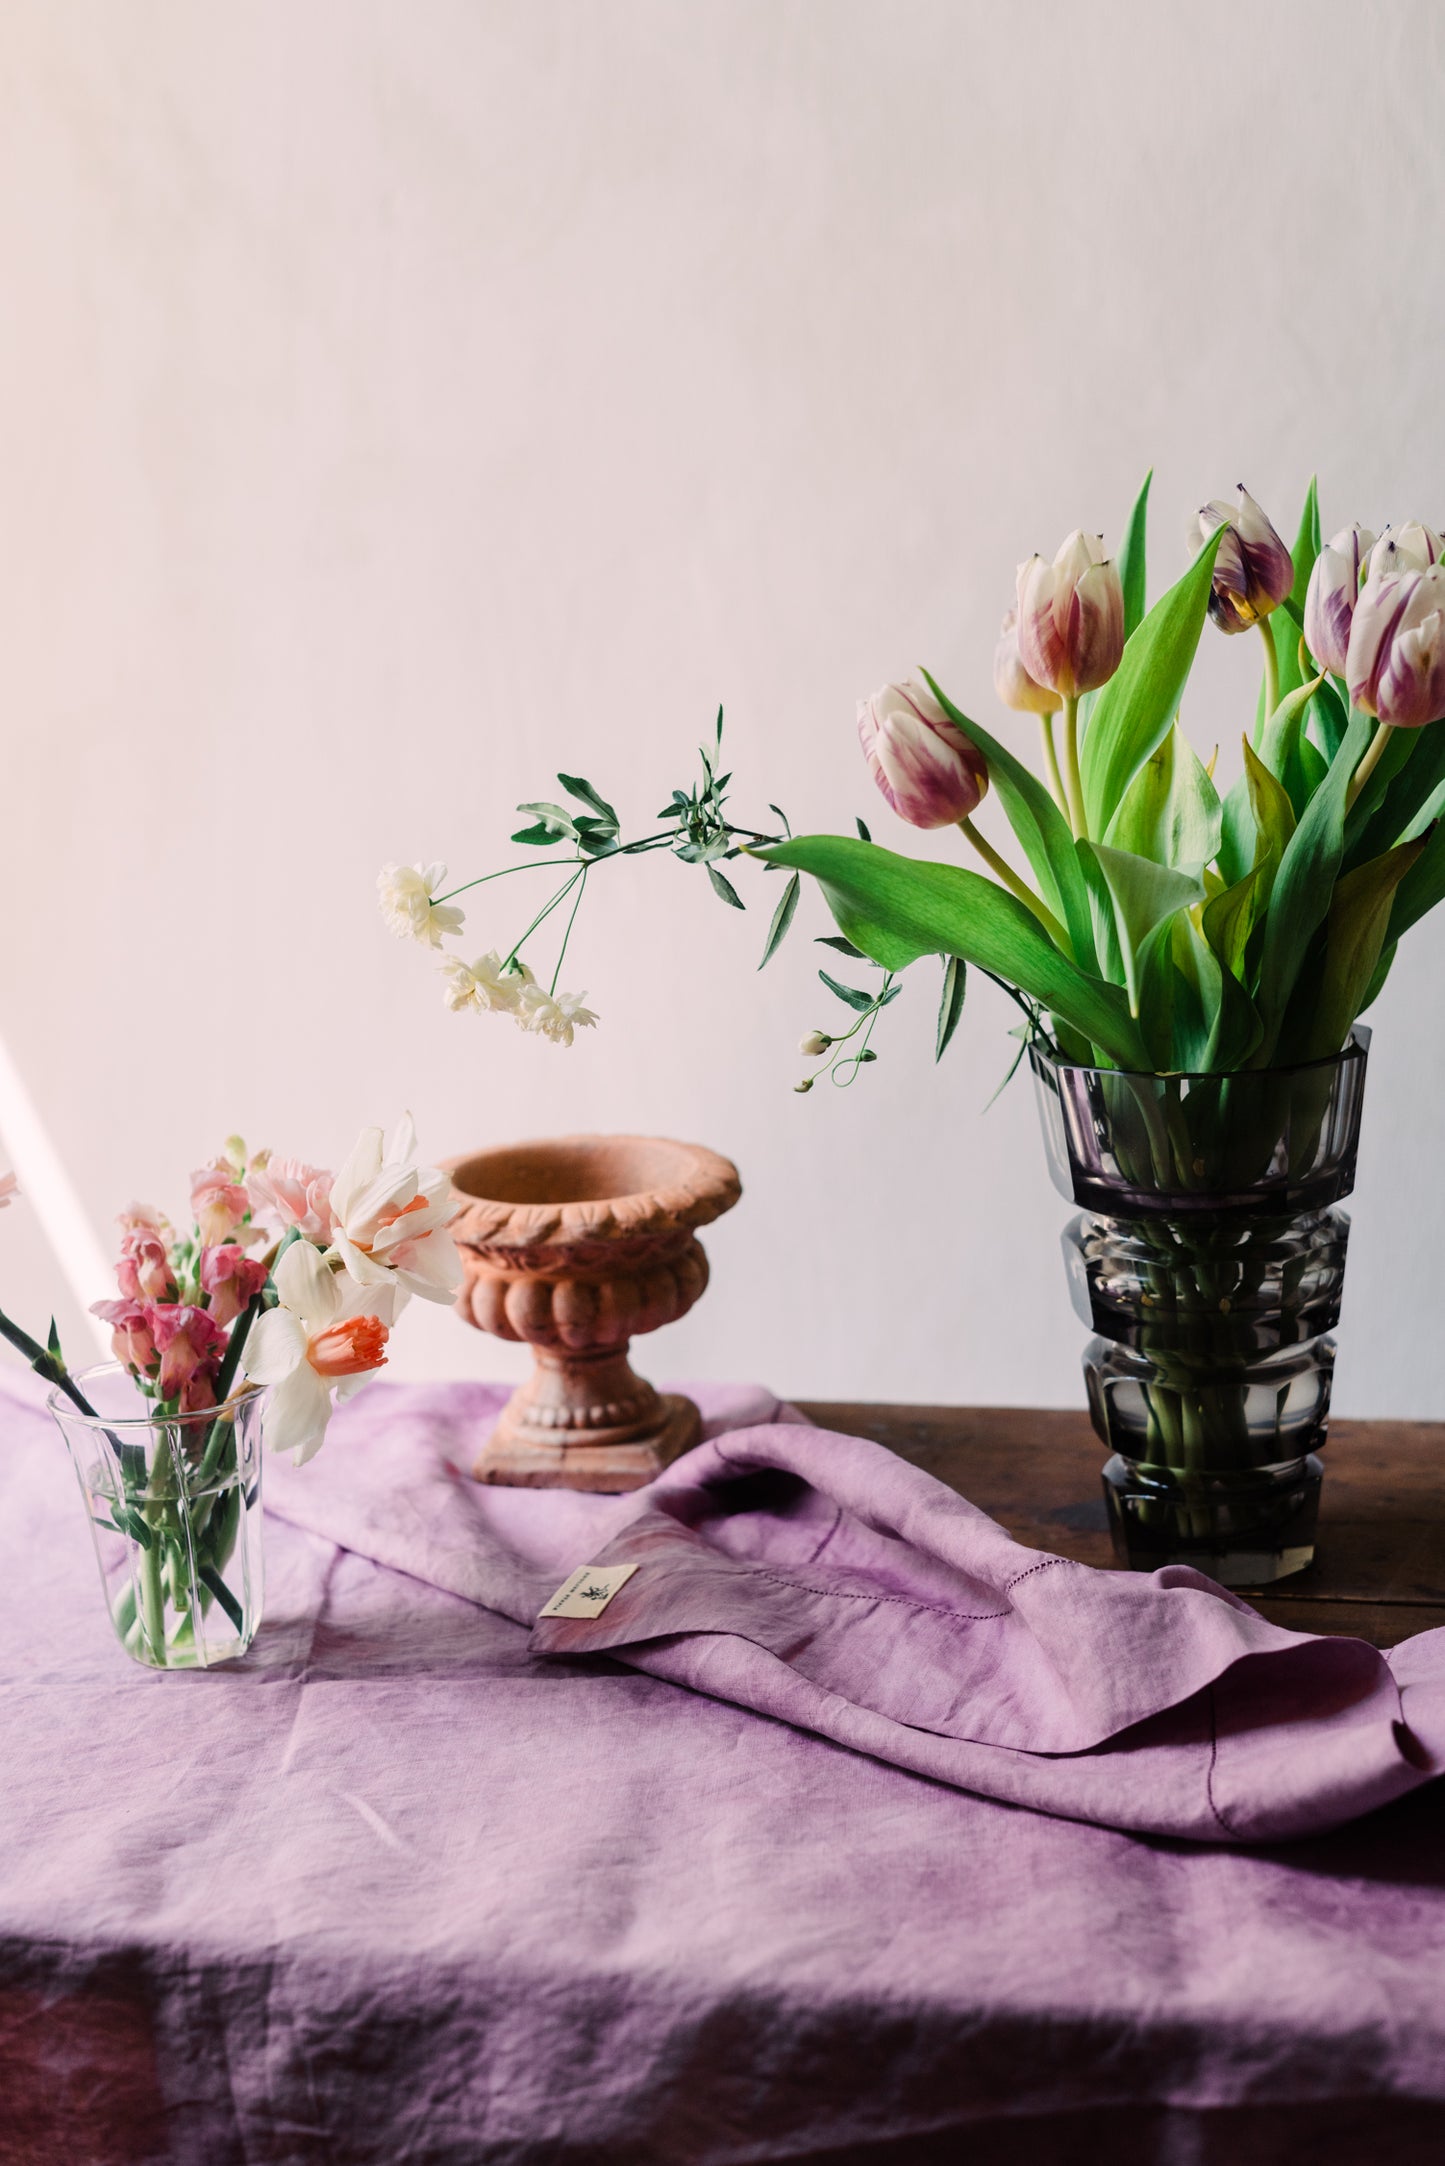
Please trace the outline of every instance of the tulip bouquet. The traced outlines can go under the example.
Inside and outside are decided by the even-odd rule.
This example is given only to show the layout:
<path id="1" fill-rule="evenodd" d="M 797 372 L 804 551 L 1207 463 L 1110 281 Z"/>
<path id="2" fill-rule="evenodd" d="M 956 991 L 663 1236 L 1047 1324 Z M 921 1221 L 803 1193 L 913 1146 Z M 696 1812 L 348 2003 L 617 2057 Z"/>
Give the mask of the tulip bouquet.
<path id="1" fill-rule="evenodd" d="M 452 1009 L 500 1013 L 561 1043 L 597 1019 L 578 996 L 557 994 L 557 975 L 589 877 L 607 860 L 662 851 L 705 866 L 722 901 L 744 907 L 722 864 L 745 854 L 788 875 L 762 953 L 767 962 L 793 922 L 802 874 L 816 880 L 838 926 L 827 944 L 884 974 L 872 988 L 818 974 L 851 1015 L 843 1028 L 810 1031 L 801 1048 L 838 1081 L 849 1082 L 868 1058 L 873 1021 L 900 990 L 899 973 L 931 953 L 945 965 L 936 1051 L 948 1045 L 960 1016 L 970 963 L 1004 986 L 1025 1012 L 1019 1035 L 1069 1062 L 1146 1074 L 1227 1073 L 1313 1060 L 1339 1050 L 1386 978 L 1400 935 L 1445 894 L 1445 732 L 1423 727 L 1445 715 L 1445 576 L 1439 535 L 1416 523 L 1374 534 L 1355 524 L 1322 547 L 1313 482 L 1291 551 L 1249 494 L 1207 504 L 1191 524 L 1193 563 L 1151 607 L 1146 607 L 1146 479 L 1115 555 L 1083 531 L 1021 566 L 994 660 L 994 688 L 1006 709 L 1037 716 L 1041 772 L 965 712 L 931 675 L 888 686 L 859 706 L 858 730 L 871 775 L 892 810 L 918 829 L 956 828 L 983 869 L 898 855 L 860 834 L 793 836 L 782 813 L 772 834 L 732 823 L 716 739 L 691 790 L 675 789 L 658 832 L 624 843 L 613 806 L 583 777 L 558 777 L 574 806 L 536 800 L 515 839 L 552 864 L 561 845 L 565 874 L 511 948 L 444 960 L 444 997 Z M 1206 618 L 1227 635 L 1253 633 L 1261 669 L 1238 776 L 1227 790 L 1215 784 L 1217 746 L 1202 760 L 1177 719 Z M 525 860 L 447 890 L 444 866 L 387 867 L 379 879 L 383 910 L 393 930 L 436 948 L 462 930 L 462 891 L 526 869 Z M 522 951 L 570 899 L 560 957 L 544 991 Z M 1013 860 L 980 832 L 972 815 L 992 787 L 1019 851 Z"/>
<path id="2" fill-rule="evenodd" d="M 52 1385 L 52 1406 L 72 1448 L 93 1524 L 125 1545 L 111 1612 L 122 1643 L 141 1660 L 164 1667 L 205 1661 L 207 1617 L 214 1603 L 244 1645 L 255 1628 L 259 1588 L 242 1538 L 259 1489 L 259 1460 L 252 1449 L 259 1416 L 266 1444 L 303 1464 L 321 1447 L 333 1408 L 385 1365 L 390 1331 L 410 1295 L 450 1302 L 461 1279 L 460 1261 L 447 1227 L 455 1208 L 446 1174 L 414 1165 L 414 1136 L 409 1118 L 386 1144 L 378 1129 L 365 1131 L 338 1173 L 247 1149 L 233 1136 L 215 1160 L 191 1176 L 191 1224 L 178 1231 L 157 1208 L 136 1202 L 122 1214 L 117 1297 L 93 1305 L 108 1324 L 121 1377 L 104 1370 L 75 1378 L 64 1361 L 54 1324 L 43 1347 L 0 1311 L 0 1331 Z"/>

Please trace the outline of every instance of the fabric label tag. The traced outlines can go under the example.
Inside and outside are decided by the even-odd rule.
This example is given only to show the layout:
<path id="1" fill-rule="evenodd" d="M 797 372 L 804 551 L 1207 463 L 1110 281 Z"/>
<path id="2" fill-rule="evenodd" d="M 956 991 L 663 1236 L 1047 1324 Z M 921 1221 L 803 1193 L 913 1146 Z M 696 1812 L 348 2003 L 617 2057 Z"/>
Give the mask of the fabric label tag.
<path id="1" fill-rule="evenodd" d="M 539 1619 L 552 1617 L 585 1618 L 600 1615 L 622 1587 L 639 1568 L 636 1563 L 602 1566 L 584 1566 L 572 1574 L 538 1613 Z"/>

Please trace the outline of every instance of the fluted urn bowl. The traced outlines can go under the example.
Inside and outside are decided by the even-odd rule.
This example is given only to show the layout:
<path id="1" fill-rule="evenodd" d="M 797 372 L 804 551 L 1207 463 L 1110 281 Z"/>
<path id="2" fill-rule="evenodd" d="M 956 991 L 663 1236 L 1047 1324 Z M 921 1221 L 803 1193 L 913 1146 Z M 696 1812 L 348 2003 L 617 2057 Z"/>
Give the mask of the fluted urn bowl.
<path id="1" fill-rule="evenodd" d="M 741 1194 L 737 1170 L 727 1159 L 699 1145 L 635 1136 L 576 1136 L 519 1143 L 456 1158 L 447 1165 L 461 1207 L 452 1227 L 467 1272 L 458 1311 L 480 1330 L 534 1347 L 535 1373 L 510 1399 L 472 1471 L 489 1483 L 612 1491 L 638 1488 L 700 1438 L 700 1418 L 694 1403 L 678 1394 L 660 1394 L 630 1368 L 629 1341 L 684 1316 L 708 1285 L 709 1268 L 695 1231 L 731 1208 Z"/>

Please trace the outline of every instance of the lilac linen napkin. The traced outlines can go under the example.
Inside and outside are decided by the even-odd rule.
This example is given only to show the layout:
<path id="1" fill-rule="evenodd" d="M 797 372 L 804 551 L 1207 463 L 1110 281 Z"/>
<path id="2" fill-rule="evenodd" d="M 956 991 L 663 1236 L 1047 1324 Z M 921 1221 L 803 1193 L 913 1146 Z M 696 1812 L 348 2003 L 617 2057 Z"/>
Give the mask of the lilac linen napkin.
<path id="1" fill-rule="evenodd" d="M 978 1795 L 1124 1830 L 1224 1844 L 1295 1837 L 1337 1826 L 1412 1790 L 1445 1767 L 1445 1629 L 1422 1635 L 1385 1656 L 1359 1640 L 1289 1633 L 1194 1570 L 1171 1566 L 1148 1576 L 1100 1571 L 1025 1548 L 941 1483 L 872 1442 L 812 1428 L 761 1390 L 712 1391 L 706 1440 L 646 1488 L 622 1498 L 480 1487 L 465 1474 L 497 1399 L 488 1386 L 375 1386 L 339 1418 L 329 1450 L 305 1470 L 268 1469 L 268 1507 L 336 1543 L 515 1619 L 543 1656 L 603 1655 Z M 617 1588 L 591 1615 L 538 1617 L 560 1585 L 582 1565 L 601 1567 L 595 1586 Z"/>

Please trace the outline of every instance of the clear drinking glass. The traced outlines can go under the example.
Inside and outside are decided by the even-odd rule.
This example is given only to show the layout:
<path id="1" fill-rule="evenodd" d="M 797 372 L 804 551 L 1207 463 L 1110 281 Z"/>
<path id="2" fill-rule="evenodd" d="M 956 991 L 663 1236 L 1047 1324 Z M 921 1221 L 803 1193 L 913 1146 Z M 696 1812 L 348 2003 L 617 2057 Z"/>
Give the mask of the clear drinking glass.
<path id="1" fill-rule="evenodd" d="M 1260 1585 L 1301 1569 L 1312 1560 L 1326 1434 L 1349 1223 L 1336 1204 L 1353 1186 L 1370 1034 L 1360 1027 L 1340 1055 L 1296 1067 L 1225 1074 L 1150 1075 L 1080 1067 L 1031 1054 L 1051 1171 L 1059 1191 L 1083 1209 L 1064 1232 L 1064 1248 L 1076 1310 L 1095 1334 L 1085 1350 L 1084 1367 L 1093 1425 L 1111 1452 L 1103 1478 L 1117 1554 L 1137 1570 L 1187 1561 L 1228 1585 Z"/>
<path id="2" fill-rule="evenodd" d="M 169 1668 L 208 1667 L 246 1654 L 262 1614 L 261 1429 L 263 1395 L 249 1386 L 221 1407 L 160 1419 L 121 1364 L 104 1364 L 77 1375 L 74 1382 L 95 1412 L 85 1416 L 59 1388 L 50 1392 L 47 1404 L 65 1438 L 83 1497 L 112 1624 L 124 1650 L 142 1665 Z"/>

